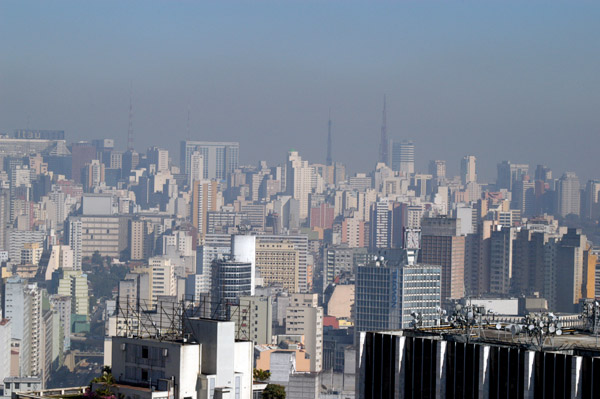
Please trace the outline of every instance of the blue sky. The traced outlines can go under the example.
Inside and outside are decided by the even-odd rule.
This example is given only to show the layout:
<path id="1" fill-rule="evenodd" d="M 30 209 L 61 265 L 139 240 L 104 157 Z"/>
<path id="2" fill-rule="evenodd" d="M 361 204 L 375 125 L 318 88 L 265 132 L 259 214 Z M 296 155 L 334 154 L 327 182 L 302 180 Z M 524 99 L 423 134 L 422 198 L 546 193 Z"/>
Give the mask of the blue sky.
<path id="1" fill-rule="evenodd" d="M 479 174 L 485 180 L 495 179 L 495 164 L 502 160 L 548 164 L 557 176 L 567 169 L 577 172 L 582 179 L 599 178 L 600 114 L 600 6 L 597 2 L 485 1 L 414 1 L 390 2 L 318 1 L 201 2 L 191 1 L 5 1 L 0 2 L 0 131 L 8 132 L 21 127 L 63 129 L 71 140 L 112 137 L 125 146 L 128 122 L 129 92 L 133 86 L 135 144 L 140 152 L 153 143 L 177 152 L 177 142 L 186 137 L 188 106 L 190 110 L 190 133 L 195 139 L 240 141 L 242 162 L 248 163 L 264 159 L 272 163 L 281 162 L 292 146 L 311 162 L 324 162 L 328 108 L 332 109 L 335 159 L 346 163 L 352 171 L 372 169 L 377 156 L 383 94 L 388 97 L 388 130 L 390 137 L 413 139 L 416 143 L 417 167 L 425 172 L 428 159 L 446 159 L 450 172 L 457 172 L 460 158 L 468 154 L 477 155 Z"/>

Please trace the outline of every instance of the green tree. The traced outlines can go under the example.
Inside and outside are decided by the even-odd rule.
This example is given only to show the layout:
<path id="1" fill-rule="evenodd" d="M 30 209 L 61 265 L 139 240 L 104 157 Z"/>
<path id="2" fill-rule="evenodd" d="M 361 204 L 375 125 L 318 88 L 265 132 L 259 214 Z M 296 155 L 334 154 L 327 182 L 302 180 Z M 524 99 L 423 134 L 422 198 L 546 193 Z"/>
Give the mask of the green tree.
<path id="1" fill-rule="evenodd" d="M 102 266 L 104 261 L 104 260 L 100 254 L 99 251 L 95 251 L 92 256 L 91 261 L 93 265 Z"/>
<path id="2" fill-rule="evenodd" d="M 286 398 L 286 394 L 284 386 L 276 384 L 268 384 L 266 388 L 264 389 L 262 393 L 262 397 L 265 399 L 284 399 Z"/>
<path id="3" fill-rule="evenodd" d="M 253 373 L 253 377 L 254 381 L 261 382 L 267 381 L 270 377 L 270 373 L 271 372 L 260 369 L 254 368 Z"/>

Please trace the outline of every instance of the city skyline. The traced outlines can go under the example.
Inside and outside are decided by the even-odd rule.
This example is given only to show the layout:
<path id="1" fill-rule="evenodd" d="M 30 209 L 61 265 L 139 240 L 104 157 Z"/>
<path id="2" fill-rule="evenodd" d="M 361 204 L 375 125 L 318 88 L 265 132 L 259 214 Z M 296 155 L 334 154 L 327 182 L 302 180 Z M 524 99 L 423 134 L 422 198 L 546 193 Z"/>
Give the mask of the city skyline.
<path id="1" fill-rule="evenodd" d="M 518 163 L 545 164 L 558 173 L 573 171 L 583 180 L 597 177 L 594 149 L 599 143 L 598 129 L 599 83 L 595 72 L 600 63 L 595 35 L 600 8 L 590 3 L 563 4 L 555 1 L 539 8 L 533 3 L 442 4 L 380 3 L 373 6 L 351 1 L 344 9 L 334 4 L 294 3 L 284 6 L 272 3 L 237 3 L 235 8 L 212 3 L 150 3 L 144 8 L 116 3 L 53 3 L 29 2 L 2 4 L 0 42 L 10 55 L 0 60 L 0 132 L 9 133 L 18 128 L 65 129 L 68 141 L 114 138 L 122 148 L 127 144 L 130 90 L 133 94 L 133 128 L 138 152 L 154 144 L 176 153 L 178 142 L 190 135 L 197 141 L 240 141 L 242 165 L 265 159 L 271 164 L 283 163 L 287 149 L 294 148 L 310 162 L 325 163 L 329 107 L 332 115 L 333 160 L 345 163 L 351 172 L 372 170 L 377 159 L 383 95 L 387 95 L 387 131 L 390 139 L 415 141 L 416 170 L 426 172 L 429 160 L 446 159 L 449 176 L 458 173 L 461 158 L 468 154 L 477 156 L 480 181 L 492 181 L 497 163 L 505 159 Z"/>

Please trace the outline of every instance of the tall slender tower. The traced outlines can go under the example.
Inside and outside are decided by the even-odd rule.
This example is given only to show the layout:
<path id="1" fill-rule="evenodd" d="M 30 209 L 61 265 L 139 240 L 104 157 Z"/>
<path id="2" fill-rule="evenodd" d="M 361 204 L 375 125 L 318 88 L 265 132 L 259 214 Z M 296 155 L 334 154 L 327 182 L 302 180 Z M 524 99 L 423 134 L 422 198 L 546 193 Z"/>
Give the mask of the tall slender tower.
<path id="1" fill-rule="evenodd" d="M 130 100 L 129 115 L 128 136 L 128 150 L 134 151 L 133 150 L 134 145 L 133 130 L 133 118 L 132 97 L 132 86 L 131 84 L 130 93 Z"/>
<path id="2" fill-rule="evenodd" d="M 386 96 L 384 95 L 383 111 L 382 116 L 382 122 L 380 142 L 379 151 L 379 162 L 387 163 L 389 162 L 388 149 L 389 142 L 388 141 L 387 131 L 386 108 Z"/>
<path id="3" fill-rule="evenodd" d="M 331 110 L 329 110 L 328 131 L 327 146 L 327 150 L 326 165 L 329 166 L 333 164 L 332 157 L 332 135 L 331 130 L 332 126 L 331 115 Z"/>

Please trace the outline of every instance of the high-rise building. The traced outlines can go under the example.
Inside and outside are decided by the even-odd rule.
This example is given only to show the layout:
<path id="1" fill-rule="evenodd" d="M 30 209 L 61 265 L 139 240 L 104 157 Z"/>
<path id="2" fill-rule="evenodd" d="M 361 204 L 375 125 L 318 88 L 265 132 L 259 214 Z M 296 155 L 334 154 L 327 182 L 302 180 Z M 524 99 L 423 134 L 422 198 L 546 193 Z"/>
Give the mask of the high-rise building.
<path id="1" fill-rule="evenodd" d="M 494 227 L 490 237 L 490 288 L 489 292 L 495 295 L 509 295 L 512 274 L 513 244 L 514 229 L 509 226 L 504 226 L 498 225 Z"/>
<path id="2" fill-rule="evenodd" d="M 169 170 L 169 157 L 168 150 L 156 147 L 152 147 L 147 150 L 148 163 L 156 165 L 156 172 L 164 172 Z"/>
<path id="3" fill-rule="evenodd" d="M 280 242 L 259 242 L 256 247 L 256 269 L 260 276 L 264 285 L 269 286 L 273 285 L 280 286 L 287 292 L 299 292 L 299 274 L 300 270 L 299 257 L 299 251 L 294 244 L 288 241 L 283 240 Z"/>
<path id="4" fill-rule="evenodd" d="M 424 264 L 441 266 L 441 293 L 442 303 L 446 306 L 449 299 L 460 299 L 465 295 L 464 284 L 465 242 L 465 237 L 459 235 L 460 227 L 460 220 L 454 218 L 438 217 L 436 218 L 424 218 L 421 223 L 422 234 L 421 239 L 421 249 L 419 253 L 419 262 Z"/>
<path id="5" fill-rule="evenodd" d="M 497 179 L 496 183 L 497 189 L 505 189 L 512 190 L 512 186 L 515 181 L 519 181 L 524 179 L 524 177 L 528 175 L 529 165 L 525 164 L 514 164 L 509 161 L 504 161 L 497 165 Z"/>
<path id="6" fill-rule="evenodd" d="M 217 210 L 217 193 L 218 189 L 216 180 L 202 180 L 200 181 L 194 181 L 192 196 L 191 214 L 193 226 L 198 229 L 198 233 L 202 238 L 207 233 L 207 212 Z"/>
<path id="7" fill-rule="evenodd" d="M 71 178 L 77 183 L 82 183 L 82 171 L 86 164 L 89 164 L 92 160 L 97 159 L 97 151 L 96 146 L 88 142 L 81 142 L 73 143 L 71 147 L 72 162 L 71 169 Z"/>
<path id="8" fill-rule="evenodd" d="M 415 173 L 415 146 L 413 141 L 404 139 L 400 141 L 392 140 L 391 149 L 391 166 L 392 170 L 402 172 L 407 175 L 411 175 Z"/>
<path id="9" fill-rule="evenodd" d="M 575 173 L 571 172 L 567 172 L 559 179 L 557 187 L 558 209 L 558 214 L 563 217 L 572 214 L 579 216 L 580 214 L 580 185 L 579 180 Z"/>
<path id="10" fill-rule="evenodd" d="M 289 305 L 286 310 L 286 334 L 295 335 L 303 335 L 306 352 L 310 355 L 310 372 L 320 372 L 322 368 L 323 344 L 323 308 L 318 305 L 318 294 L 303 294 L 295 293 L 291 295 Z"/>
<path id="11" fill-rule="evenodd" d="M 424 326 L 434 326 L 441 303 L 441 293 L 440 289 L 441 267 L 421 264 L 409 265 L 403 265 L 383 259 L 372 262 L 357 267 L 355 299 L 356 332 L 369 331 L 393 330 L 409 327 L 412 320 L 411 312 L 418 312 L 422 314 Z"/>
<path id="12" fill-rule="evenodd" d="M 235 304 L 239 304 L 239 298 L 243 296 L 251 296 L 255 283 L 252 277 L 252 272 L 253 266 L 251 262 L 238 261 L 225 259 L 213 260 L 211 278 L 212 282 L 211 287 L 211 297 L 214 307 L 214 311 L 223 311 L 224 309 L 221 304 L 226 303 Z"/>
<path id="13" fill-rule="evenodd" d="M 589 180 L 586 185 L 584 193 L 583 207 L 582 212 L 582 217 L 593 220 L 597 220 L 600 215 L 600 181 L 596 180 Z"/>
<path id="14" fill-rule="evenodd" d="M 202 155 L 199 151 L 193 151 L 190 156 L 190 166 L 188 174 L 188 183 L 189 187 L 193 187 L 194 181 L 200 181 L 204 179 L 204 159 Z"/>
<path id="15" fill-rule="evenodd" d="M 288 154 L 288 159 L 286 165 L 286 193 L 296 200 L 298 200 L 300 205 L 299 214 L 300 219 L 305 219 L 308 217 L 309 207 L 309 195 L 311 192 L 311 182 L 313 173 L 313 169 L 309 166 L 308 161 L 303 161 L 297 151 L 290 151 Z"/>
<path id="16" fill-rule="evenodd" d="M 196 141 L 187 140 L 181 142 L 181 150 L 180 155 L 181 167 L 181 171 L 187 175 L 191 173 L 192 159 L 192 153 L 197 152 L 202 156 L 203 164 L 203 179 L 209 179 L 226 180 L 228 175 L 238 168 L 239 158 L 239 142 L 218 142 Z"/>
<path id="17" fill-rule="evenodd" d="M 514 181 L 512 192 L 511 208 L 514 209 L 520 210 L 523 217 L 530 217 L 535 215 L 536 206 L 535 183 L 527 180 Z"/>
<path id="18" fill-rule="evenodd" d="M 466 155 L 461 161 L 461 181 L 463 185 L 467 185 L 469 183 L 477 183 L 476 164 L 476 157 L 471 155 Z"/>
<path id="19" fill-rule="evenodd" d="M 429 163 L 428 173 L 432 175 L 434 179 L 441 180 L 445 179 L 446 175 L 446 161 L 442 160 L 431 160 Z"/>

